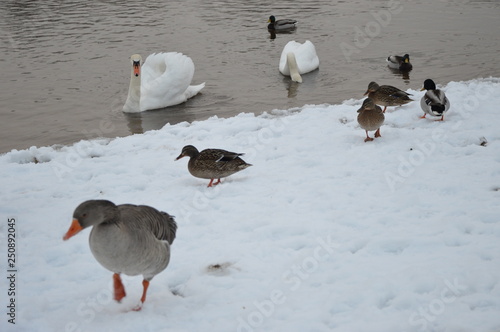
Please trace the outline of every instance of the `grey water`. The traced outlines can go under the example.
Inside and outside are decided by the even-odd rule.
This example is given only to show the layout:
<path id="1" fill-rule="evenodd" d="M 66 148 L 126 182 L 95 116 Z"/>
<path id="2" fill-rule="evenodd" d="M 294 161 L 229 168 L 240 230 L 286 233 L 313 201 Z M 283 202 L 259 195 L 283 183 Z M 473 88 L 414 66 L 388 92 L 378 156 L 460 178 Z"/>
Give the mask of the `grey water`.
<path id="1" fill-rule="evenodd" d="M 277 109 L 297 108 L 307 104 L 336 104 L 348 99 L 362 97 L 370 80 L 403 88 L 419 89 L 426 78 L 432 78 L 438 85 L 484 77 L 500 77 L 500 65 L 498 54 L 500 50 L 500 1 L 496 0 L 371 0 L 306 0 L 299 2 L 287 0 L 262 1 L 250 0 L 100 0 L 3 0 L 0 9 L 0 25 L 1 43 L 0 153 L 37 146 L 68 144 L 84 139 L 125 136 L 161 128 L 166 124 L 203 120 L 212 116 L 229 117 L 245 112 L 259 114 Z M 135 114 L 124 114 L 121 109 L 127 95 L 130 75 L 129 56 L 139 52 L 144 58 L 152 52 L 181 52 L 191 57 L 197 67 L 192 84 L 207 83 L 202 93 L 182 105 Z M 278 72 L 279 57 L 284 46 L 290 40 L 303 41 L 310 40 L 315 44 L 320 60 L 320 69 L 305 75 L 303 84 L 293 83 Z M 298 28 L 292 33 L 272 35 L 267 31 L 267 20 L 270 15 L 298 20 Z M 384 60 L 388 55 L 409 53 L 414 69 L 406 76 L 388 69 Z"/>

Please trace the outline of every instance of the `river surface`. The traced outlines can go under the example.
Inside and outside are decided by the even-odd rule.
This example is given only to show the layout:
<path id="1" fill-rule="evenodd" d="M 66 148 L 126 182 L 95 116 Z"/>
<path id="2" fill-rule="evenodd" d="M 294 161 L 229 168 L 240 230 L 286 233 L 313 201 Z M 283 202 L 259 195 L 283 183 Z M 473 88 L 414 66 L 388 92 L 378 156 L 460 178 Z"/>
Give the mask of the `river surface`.
<path id="1" fill-rule="evenodd" d="M 146 1 L 128 0 L 90 1 L 60 0 L 3 0 L 0 9 L 1 56 L 0 153 L 37 146 L 73 143 L 82 139 L 123 136 L 161 128 L 166 124 L 203 120 L 212 116 L 229 117 L 244 112 L 259 114 L 277 109 L 288 109 L 309 104 L 335 104 L 351 98 L 361 98 L 371 80 L 404 88 L 419 89 L 426 78 L 432 78 L 438 85 L 488 76 L 500 77 L 500 1 L 431 0 L 348 0 L 261 1 L 247 0 L 150 0 Z M 130 76 L 129 55 L 139 52 L 144 58 L 152 52 L 181 52 L 193 58 L 196 68 L 192 85 L 207 82 L 203 92 L 182 105 L 135 114 L 124 114 L 121 110 L 127 95 Z M 315 44 L 320 60 L 319 70 L 303 76 L 303 84 L 293 83 L 278 72 L 279 57 L 284 46 L 290 39 L 302 42 L 308 39 Z M 269 15 L 299 20 L 296 32 L 273 36 L 266 30 Z M 388 55 L 409 53 L 414 69 L 406 76 L 388 69 L 384 61 Z"/>

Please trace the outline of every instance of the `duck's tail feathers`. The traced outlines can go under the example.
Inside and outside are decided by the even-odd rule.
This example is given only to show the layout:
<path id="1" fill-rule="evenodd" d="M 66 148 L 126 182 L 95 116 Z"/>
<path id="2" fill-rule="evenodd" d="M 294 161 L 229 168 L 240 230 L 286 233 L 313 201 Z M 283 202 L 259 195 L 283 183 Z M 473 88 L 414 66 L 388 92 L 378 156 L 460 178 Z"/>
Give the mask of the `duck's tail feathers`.
<path id="1" fill-rule="evenodd" d="M 439 104 L 434 104 L 436 105 L 431 105 L 431 110 L 434 114 L 439 115 L 439 116 L 443 114 L 446 108 L 445 109 L 445 105 Z"/>

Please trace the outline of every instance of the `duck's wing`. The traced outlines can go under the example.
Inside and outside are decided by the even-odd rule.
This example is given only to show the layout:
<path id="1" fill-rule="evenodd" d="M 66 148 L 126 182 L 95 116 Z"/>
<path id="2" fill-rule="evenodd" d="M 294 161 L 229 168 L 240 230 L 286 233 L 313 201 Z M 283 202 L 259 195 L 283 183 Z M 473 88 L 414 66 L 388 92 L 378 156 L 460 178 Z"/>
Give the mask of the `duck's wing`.
<path id="1" fill-rule="evenodd" d="M 218 162 L 227 162 L 235 159 L 239 157 L 240 156 L 244 155 L 244 153 L 236 153 L 223 150 L 224 151 L 220 153 L 220 157 L 215 161 Z"/>
<path id="2" fill-rule="evenodd" d="M 434 90 L 428 90 L 425 94 L 426 99 L 430 101 L 428 103 L 445 105 L 447 99 L 443 91 L 442 91 L 438 89 Z"/>
<path id="3" fill-rule="evenodd" d="M 403 60 L 403 57 L 395 55 L 390 55 L 386 60 L 387 63 L 389 67 L 397 69 L 399 68 Z"/>
<path id="4" fill-rule="evenodd" d="M 408 99 L 408 96 L 411 96 L 411 94 L 392 86 L 381 86 L 380 88 L 382 92 L 395 98 L 402 99 Z"/>
<path id="5" fill-rule="evenodd" d="M 275 20 L 274 27 L 276 29 L 292 29 L 296 27 L 296 25 L 297 21 L 292 19 L 281 19 L 276 21 Z"/>
<path id="6" fill-rule="evenodd" d="M 197 160 L 201 162 L 206 161 L 210 161 L 215 163 L 220 162 L 227 162 L 235 159 L 240 156 L 244 155 L 244 153 L 237 153 L 228 151 L 221 149 L 207 149 L 205 150 L 204 150 L 198 155 Z"/>

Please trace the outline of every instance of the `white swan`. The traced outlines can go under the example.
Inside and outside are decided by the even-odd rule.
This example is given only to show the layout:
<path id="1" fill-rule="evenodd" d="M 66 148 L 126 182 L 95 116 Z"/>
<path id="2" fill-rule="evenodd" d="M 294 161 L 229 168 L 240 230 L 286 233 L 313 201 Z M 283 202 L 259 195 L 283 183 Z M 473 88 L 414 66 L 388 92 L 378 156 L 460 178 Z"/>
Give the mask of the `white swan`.
<path id="1" fill-rule="evenodd" d="M 303 44 L 293 41 L 288 42 L 285 46 L 282 52 L 279 65 L 279 71 L 286 76 L 290 76 L 293 81 L 301 83 L 303 78 L 299 75 L 313 71 L 319 67 L 319 59 L 317 55 L 315 47 L 311 41 L 307 40 Z"/>
<path id="2" fill-rule="evenodd" d="M 190 84 L 193 77 L 195 68 L 192 59 L 180 53 L 174 52 L 158 53 L 149 55 L 144 63 L 142 63 L 142 57 L 137 54 L 131 55 L 131 64 L 132 66 L 129 90 L 127 99 L 123 108 L 123 112 L 133 113 L 162 108 L 182 103 L 195 95 L 204 88 L 205 83 L 192 86 Z"/>

